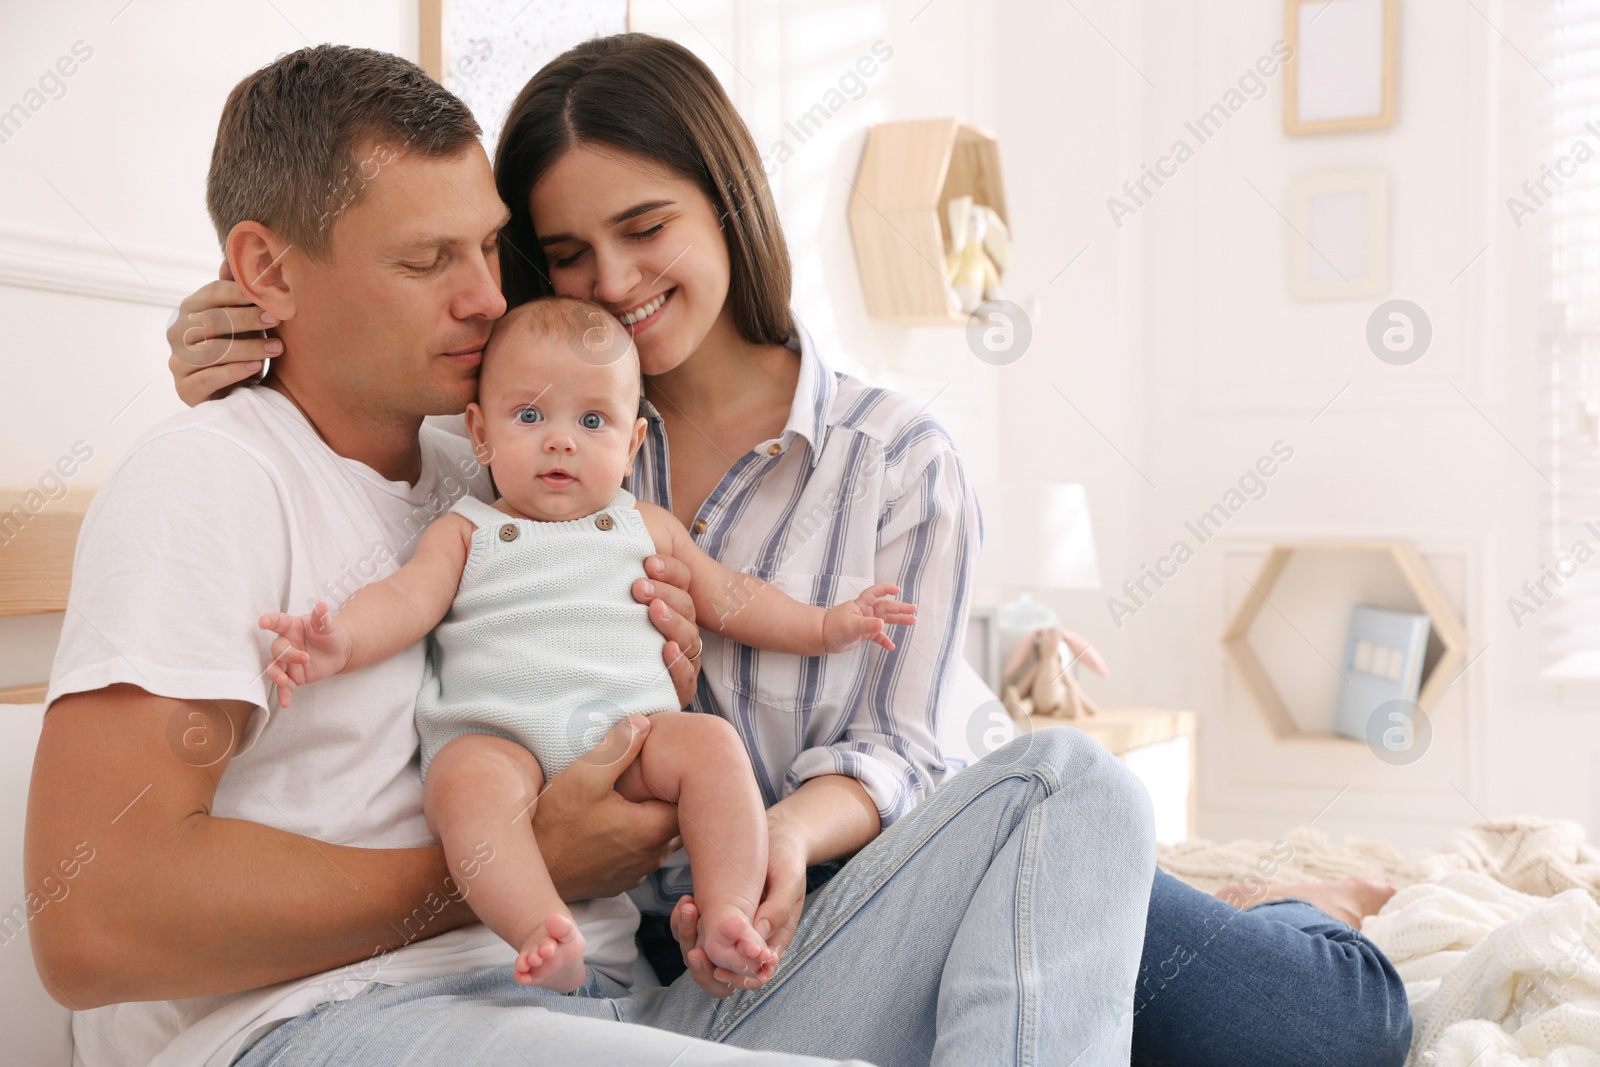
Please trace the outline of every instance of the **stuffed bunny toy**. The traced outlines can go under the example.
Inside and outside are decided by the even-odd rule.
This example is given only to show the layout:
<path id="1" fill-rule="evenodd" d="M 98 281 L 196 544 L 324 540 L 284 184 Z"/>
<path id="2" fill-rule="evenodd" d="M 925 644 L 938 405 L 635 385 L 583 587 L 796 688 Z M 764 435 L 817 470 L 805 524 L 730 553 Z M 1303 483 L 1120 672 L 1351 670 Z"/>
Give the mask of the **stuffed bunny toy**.
<path id="1" fill-rule="evenodd" d="M 1070 720 L 1100 712 L 1069 671 L 1070 663 L 1083 662 L 1100 676 L 1108 676 L 1109 669 L 1096 650 L 1079 635 L 1053 626 L 1036 629 L 1018 643 L 1005 665 L 1002 675 L 1002 701 L 1013 718 L 1021 722 L 1030 715 L 1047 716 L 1060 715 Z"/>
<path id="2" fill-rule="evenodd" d="M 987 206 L 975 203 L 971 195 L 951 199 L 947 206 L 951 248 L 946 264 L 953 309 L 970 315 L 984 300 L 999 299 L 999 279 L 1006 268 L 1010 247 L 1010 233 L 997 211 Z"/>

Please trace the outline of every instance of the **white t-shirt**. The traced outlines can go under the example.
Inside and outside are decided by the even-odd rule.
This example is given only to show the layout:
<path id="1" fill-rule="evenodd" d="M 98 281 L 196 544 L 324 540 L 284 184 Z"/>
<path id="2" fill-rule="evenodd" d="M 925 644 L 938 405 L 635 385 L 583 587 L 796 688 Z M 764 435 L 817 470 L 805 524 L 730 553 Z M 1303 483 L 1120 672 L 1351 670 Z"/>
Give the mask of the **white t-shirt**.
<path id="1" fill-rule="evenodd" d="M 268 387 L 244 388 L 166 420 L 144 436 L 95 495 L 79 534 L 70 599 L 46 700 L 126 682 L 169 699 L 237 699 L 257 706 L 215 793 L 213 816 L 248 820 L 334 844 L 375 849 L 438 844 L 425 825 L 413 711 L 423 669 L 424 641 L 381 663 L 301 689 L 288 710 L 278 709 L 274 688 L 263 674 L 273 636 L 256 625 L 265 611 L 307 612 L 319 598 L 336 608 L 361 585 L 392 573 L 411 557 L 421 530 L 465 493 L 491 500 L 489 481 L 464 439 L 426 424 L 421 430 L 422 473 L 416 485 L 387 480 L 368 466 L 333 453 L 289 400 Z M 427 908 L 406 925 L 416 939 L 398 950 L 320 974 L 236 994 L 184 1000 L 113 1004 L 74 1015 L 75 1064 L 84 1067 L 224 1067 L 247 1042 L 324 1001 L 353 997 L 374 982 L 388 986 L 515 962 L 516 951 L 480 923 L 429 937 Z M 621 973 L 591 956 L 590 963 L 622 980 L 649 981 L 635 961 L 631 922 L 615 936 Z"/>

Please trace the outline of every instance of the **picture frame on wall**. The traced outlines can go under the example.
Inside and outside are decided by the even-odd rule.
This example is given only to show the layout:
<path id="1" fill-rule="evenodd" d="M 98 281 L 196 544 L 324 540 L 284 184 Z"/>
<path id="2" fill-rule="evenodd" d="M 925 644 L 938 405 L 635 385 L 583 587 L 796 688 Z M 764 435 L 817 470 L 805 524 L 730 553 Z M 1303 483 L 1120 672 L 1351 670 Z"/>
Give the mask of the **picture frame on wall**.
<path id="1" fill-rule="evenodd" d="M 1386 294 L 1389 284 L 1388 247 L 1388 173 L 1380 170 L 1318 172 L 1297 177 L 1291 185 L 1290 292 L 1293 299 L 1305 301 L 1363 299 Z"/>
<path id="2" fill-rule="evenodd" d="M 1399 0 L 1286 0 L 1285 35 L 1291 57 L 1284 65 L 1284 132 L 1291 135 L 1343 132 L 1387 128 L 1396 124 L 1397 50 Z"/>
<path id="3" fill-rule="evenodd" d="M 554 58 L 585 39 L 630 31 L 633 25 L 631 0 L 419 0 L 419 63 L 428 74 L 467 103 L 483 130 L 485 146 L 492 160 L 500 131 L 514 99 L 535 73 Z"/>

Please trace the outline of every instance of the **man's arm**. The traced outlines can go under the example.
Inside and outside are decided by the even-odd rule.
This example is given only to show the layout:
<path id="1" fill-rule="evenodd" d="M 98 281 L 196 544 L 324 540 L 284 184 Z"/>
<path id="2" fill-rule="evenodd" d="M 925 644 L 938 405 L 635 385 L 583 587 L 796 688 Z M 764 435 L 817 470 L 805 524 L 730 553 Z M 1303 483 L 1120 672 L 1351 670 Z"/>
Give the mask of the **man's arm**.
<path id="1" fill-rule="evenodd" d="M 442 848 L 370 849 L 333 845 L 251 822 L 210 815 L 216 787 L 253 709 L 242 702 L 180 701 L 151 695 L 129 684 L 59 698 L 46 715 L 32 774 L 24 849 L 25 885 L 32 891 L 83 841 L 95 851 L 61 895 L 35 914 L 30 929 L 36 967 L 55 1000 L 75 1010 L 128 1001 L 199 997 L 249 989 L 352 964 L 358 974 L 372 957 L 476 920 L 464 902 L 474 871 L 448 872 Z M 579 762 L 552 780 L 533 820 L 541 840 L 584 842 L 545 853 L 562 896 L 578 900 L 635 886 L 675 848 L 676 821 L 670 804 L 630 804 L 611 790 L 612 781 L 633 761 L 645 739 L 623 724 L 606 740 L 623 754 L 601 767 Z"/>
<path id="2" fill-rule="evenodd" d="M 55 999 L 76 1010 L 122 1001 L 197 997 L 242 990 L 324 971 L 474 921 L 459 888 L 466 878 L 448 879 L 441 848 L 367 849 L 331 845 L 248 821 L 210 816 L 216 786 L 249 719 L 252 706 L 236 701 L 183 701 L 154 696 L 130 684 L 57 699 L 46 715 L 33 767 L 24 850 L 25 884 L 32 887 L 81 841 L 94 848 L 94 860 L 82 866 L 67 896 L 39 911 L 30 926 L 35 963 Z"/>

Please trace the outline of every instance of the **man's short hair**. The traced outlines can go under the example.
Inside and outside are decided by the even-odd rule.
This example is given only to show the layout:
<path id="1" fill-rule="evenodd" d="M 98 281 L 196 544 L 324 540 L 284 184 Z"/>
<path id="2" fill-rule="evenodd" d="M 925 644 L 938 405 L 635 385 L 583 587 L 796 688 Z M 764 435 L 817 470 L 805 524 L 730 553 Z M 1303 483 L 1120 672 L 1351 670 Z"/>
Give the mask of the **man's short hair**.
<path id="1" fill-rule="evenodd" d="M 332 223 L 359 199 L 366 185 L 404 152 L 437 158 L 451 158 L 475 143 L 482 131 L 466 105 L 408 60 L 382 51 L 320 44 L 288 53 L 242 80 L 229 95 L 220 119 L 207 182 L 207 207 L 221 242 L 241 220 L 265 224 L 313 259 L 327 257 Z"/>

